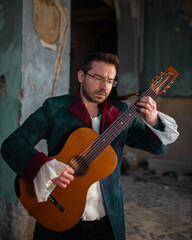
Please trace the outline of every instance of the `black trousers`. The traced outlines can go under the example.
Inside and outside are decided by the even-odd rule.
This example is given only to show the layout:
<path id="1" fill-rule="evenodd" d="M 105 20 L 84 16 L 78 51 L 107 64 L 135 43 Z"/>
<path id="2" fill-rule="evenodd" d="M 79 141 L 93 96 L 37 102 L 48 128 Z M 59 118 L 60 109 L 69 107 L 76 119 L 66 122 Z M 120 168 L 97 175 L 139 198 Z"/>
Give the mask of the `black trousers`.
<path id="1" fill-rule="evenodd" d="M 58 232 L 52 231 L 44 227 L 37 222 L 36 225 L 33 240 L 44 240 L 42 239 L 51 240 L 102 240 L 115 240 L 109 220 L 107 216 L 100 219 L 101 220 L 91 221 L 82 221 L 82 220 L 78 223 L 72 228 L 63 232 Z"/>

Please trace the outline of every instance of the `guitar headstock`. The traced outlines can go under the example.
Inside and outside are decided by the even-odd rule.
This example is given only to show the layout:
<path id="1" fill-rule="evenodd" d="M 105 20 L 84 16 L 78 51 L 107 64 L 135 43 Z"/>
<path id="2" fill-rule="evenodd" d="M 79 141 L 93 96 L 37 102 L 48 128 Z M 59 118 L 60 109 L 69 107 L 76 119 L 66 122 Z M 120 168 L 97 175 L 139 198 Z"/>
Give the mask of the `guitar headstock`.
<path id="1" fill-rule="evenodd" d="M 168 68 L 158 76 L 154 79 L 150 85 L 150 88 L 157 94 L 155 95 L 159 95 L 163 92 L 166 92 L 166 89 L 170 87 L 170 86 L 175 80 L 175 79 L 178 75 L 178 73 L 174 68 L 170 67 Z"/>

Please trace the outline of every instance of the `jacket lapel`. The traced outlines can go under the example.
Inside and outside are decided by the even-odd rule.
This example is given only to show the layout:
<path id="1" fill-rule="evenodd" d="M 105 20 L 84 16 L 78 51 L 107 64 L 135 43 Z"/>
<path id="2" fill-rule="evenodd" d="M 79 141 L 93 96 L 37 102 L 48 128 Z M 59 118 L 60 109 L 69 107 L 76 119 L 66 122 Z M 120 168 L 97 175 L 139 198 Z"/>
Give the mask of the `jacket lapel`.
<path id="1" fill-rule="evenodd" d="M 101 104 L 101 116 L 100 129 L 100 133 L 101 133 L 111 125 L 116 119 L 119 115 L 121 111 L 113 105 L 107 101 L 103 101 L 105 102 Z M 92 128 L 92 121 L 89 113 L 86 107 L 81 100 L 79 92 L 77 92 L 77 93 L 72 104 L 68 109 L 68 110 L 79 118 L 90 128 Z"/>
<path id="2" fill-rule="evenodd" d="M 72 104 L 68 109 L 69 111 L 79 118 L 90 128 L 92 128 L 92 121 L 89 113 L 86 107 L 83 103 L 80 97 L 80 95 L 78 91 L 75 96 L 74 100 Z"/>
<path id="3" fill-rule="evenodd" d="M 105 130 L 116 120 L 119 115 L 121 111 L 109 102 L 107 101 L 105 101 L 101 106 L 102 115 L 101 116 L 100 129 L 100 133 L 101 133 Z"/>

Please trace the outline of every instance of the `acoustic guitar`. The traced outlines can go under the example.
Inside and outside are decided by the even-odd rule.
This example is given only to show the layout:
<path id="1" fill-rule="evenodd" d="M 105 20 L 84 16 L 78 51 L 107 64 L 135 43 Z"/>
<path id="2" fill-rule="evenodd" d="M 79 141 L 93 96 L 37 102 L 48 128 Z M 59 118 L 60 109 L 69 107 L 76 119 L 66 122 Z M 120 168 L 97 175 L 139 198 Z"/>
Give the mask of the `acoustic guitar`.
<path id="1" fill-rule="evenodd" d="M 178 74 L 174 68 L 170 67 L 152 81 L 149 88 L 138 98 L 136 102 L 121 115 L 100 135 L 92 129 L 86 128 L 81 128 L 74 131 L 69 137 L 63 148 L 59 154 L 52 157 L 69 165 L 75 170 L 74 179 L 67 188 L 63 189 L 57 186 L 55 188 L 50 195 L 47 201 L 39 203 L 36 198 L 33 183 L 20 178 L 18 181 L 20 194 L 19 199 L 23 205 L 34 218 L 41 224 L 50 230 L 59 231 L 64 231 L 74 226 L 81 218 L 84 211 L 86 200 L 87 191 L 93 183 L 109 176 L 114 170 L 117 164 L 117 156 L 110 144 L 126 127 L 136 116 L 139 110 L 139 108 L 136 103 L 144 96 L 149 96 L 153 98 L 166 90 L 174 81 Z"/>

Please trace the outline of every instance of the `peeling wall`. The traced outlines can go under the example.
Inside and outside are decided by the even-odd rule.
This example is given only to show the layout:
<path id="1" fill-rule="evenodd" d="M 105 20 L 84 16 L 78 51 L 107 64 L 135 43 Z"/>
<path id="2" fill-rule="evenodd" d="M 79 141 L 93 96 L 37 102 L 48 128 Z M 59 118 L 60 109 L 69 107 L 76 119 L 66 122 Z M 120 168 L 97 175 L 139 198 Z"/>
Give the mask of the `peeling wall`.
<path id="1" fill-rule="evenodd" d="M 50 97 L 54 80 L 55 64 L 58 53 L 59 43 L 55 52 L 42 46 L 38 35 L 34 27 L 33 18 L 33 1 L 29 0 L 17 0 L 13 1 L 9 0 L 1 0 L 0 3 L 0 121 L 0 145 L 7 136 L 14 130 L 33 112 L 43 103 L 46 98 Z M 18 200 L 15 194 L 14 185 L 15 174 L 4 161 L 0 154 L 0 240 L 27 240 L 32 239 L 35 221 L 27 212 Z M 67 35 L 67 44 L 64 50 L 64 55 L 62 56 L 63 64 L 63 68 L 56 85 L 55 92 L 55 96 L 64 94 L 69 92 L 69 88 L 70 38 L 70 34 Z M 42 142 L 36 147 L 40 150 L 46 152 L 45 142 Z M 63 0 L 67 8 L 70 16 L 70 1 Z"/>
<path id="2" fill-rule="evenodd" d="M 22 116 L 23 120 L 27 118 L 29 114 L 38 108 L 46 98 L 51 96 L 51 93 L 53 84 L 55 68 L 56 59 L 58 54 L 59 44 L 57 44 L 57 50 L 56 52 L 42 46 L 40 40 L 40 38 L 36 31 L 34 27 L 33 16 L 33 1 L 28 0 L 23 2 L 23 36 L 22 63 L 23 67 L 22 82 L 23 95 L 22 104 Z M 69 66 L 70 38 L 70 34 L 68 34 L 67 41 L 67 45 L 64 51 L 63 62 L 63 67 L 62 72 L 57 82 L 56 91 L 55 95 L 60 95 L 65 94 L 69 92 Z M 70 1 L 64 1 L 68 9 L 70 9 Z"/>

